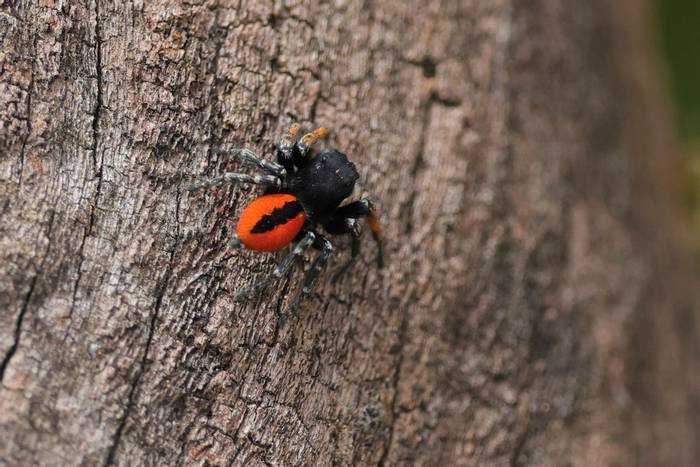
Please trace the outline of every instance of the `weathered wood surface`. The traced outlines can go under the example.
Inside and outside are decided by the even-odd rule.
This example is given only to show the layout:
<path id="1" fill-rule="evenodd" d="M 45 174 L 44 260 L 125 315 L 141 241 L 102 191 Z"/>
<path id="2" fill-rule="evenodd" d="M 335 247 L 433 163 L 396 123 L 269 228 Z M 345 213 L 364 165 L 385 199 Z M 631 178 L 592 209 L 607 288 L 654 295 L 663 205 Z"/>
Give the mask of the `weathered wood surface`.
<path id="1" fill-rule="evenodd" d="M 656 110 L 647 87 L 631 86 L 638 71 L 635 38 L 643 20 L 626 12 L 623 18 L 597 2 L 543 0 L 334 2 L 292 3 L 251 1 L 132 2 L 0 1 L 0 464 L 239 465 L 632 465 L 693 465 L 700 461 L 697 305 L 682 253 L 648 180 L 650 162 L 666 149 L 653 134 L 669 130 Z M 272 269 L 274 257 L 225 251 L 237 210 L 259 191 L 241 185 L 188 195 L 182 188 L 191 180 L 241 166 L 211 152 L 227 143 L 270 154 L 275 139 L 293 120 L 330 126 L 332 144 L 346 151 L 361 167 L 364 188 L 382 200 L 389 258 L 384 271 L 373 268 L 374 247 L 367 241 L 361 262 L 338 284 L 327 283 L 292 316 L 283 316 L 298 287 L 298 273 L 247 305 L 233 303 L 233 292 Z M 335 267 L 348 255 L 342 239 Z M 611 18 L 631 29 L 616 33 Z"/>

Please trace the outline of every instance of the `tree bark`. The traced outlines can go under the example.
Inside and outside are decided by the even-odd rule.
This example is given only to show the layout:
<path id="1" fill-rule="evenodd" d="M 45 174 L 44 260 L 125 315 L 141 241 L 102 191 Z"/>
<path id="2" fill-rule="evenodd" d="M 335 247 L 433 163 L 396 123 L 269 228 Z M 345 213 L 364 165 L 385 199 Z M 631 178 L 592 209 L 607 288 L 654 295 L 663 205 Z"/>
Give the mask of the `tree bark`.
<path id="1" fill-rule="evenodd" d="M 284 2 L 195 0 L 189 2 L 29 1 L 0 1 L 0 465 L 44 465 L 696 465 L 700 460 L 700 332 L 695 279 L 674 218 L 660 190 L 658 160 L 672 152 L 671 132 L 650 59 L 639 52 L 649 30 L 642 2 L 551 0 L 324 2 L 297 4 Z M 213 152 L 216 147 L 244 145 L 270 157 L 274 142 L 292 121 L 331 127 L 331 142 L 359 165 L 364 189 L 381 199 L 388 257 L 383 271 L 373 267 L 374 246 L 366 241 L 360 262 L 337 284 L 323 278 L 317 293 L 292 314 L 286 310 L 299 289 L 298 271 L 246 304 L 234 302 L 235 291 L 270 271 L 279 257 L 225 249 L 238 213 L 260 190 L 241 185 L 190 194 L 182 189 L 191 181 L 242 166 Z M 347 258 L 347 242 L 339 239 L 331 273 Z"/>

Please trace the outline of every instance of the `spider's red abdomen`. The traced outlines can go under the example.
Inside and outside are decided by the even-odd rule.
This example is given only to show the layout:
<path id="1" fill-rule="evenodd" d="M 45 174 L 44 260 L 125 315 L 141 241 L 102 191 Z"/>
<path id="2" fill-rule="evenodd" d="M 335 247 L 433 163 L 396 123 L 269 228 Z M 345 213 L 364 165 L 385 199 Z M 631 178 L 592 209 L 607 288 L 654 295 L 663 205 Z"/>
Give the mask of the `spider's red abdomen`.
<path id="1" fill-rule="evenodd" d="M 248 205 L 241 214 L 236 231 L 240 240 L 246 248 L 258 251 L 276 251 L 289 244 L 299 233 L 305 222 L 305 216 L 301 205 L 295 196 L 288 194 L 272 194 L 260 197 Z"/>

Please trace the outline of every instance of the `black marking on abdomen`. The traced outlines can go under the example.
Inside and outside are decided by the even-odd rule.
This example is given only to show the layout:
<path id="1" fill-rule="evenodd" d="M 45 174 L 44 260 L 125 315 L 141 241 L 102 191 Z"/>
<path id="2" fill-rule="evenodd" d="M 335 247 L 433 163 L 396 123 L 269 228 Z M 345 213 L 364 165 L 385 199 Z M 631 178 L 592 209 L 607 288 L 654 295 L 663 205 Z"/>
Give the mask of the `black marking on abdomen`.
<path id="1" fill-rule="evenodd" d="M 251 231 L 254 234 L 258 234 L 270 231 L 278 226 L 286 223 L 296 217 L 303 209 L 301 205 L 298 201 L 290 201 L 285 203 L 282 207 L 276 208 L 269 214 L 264 215 L 255 225 Z"/>

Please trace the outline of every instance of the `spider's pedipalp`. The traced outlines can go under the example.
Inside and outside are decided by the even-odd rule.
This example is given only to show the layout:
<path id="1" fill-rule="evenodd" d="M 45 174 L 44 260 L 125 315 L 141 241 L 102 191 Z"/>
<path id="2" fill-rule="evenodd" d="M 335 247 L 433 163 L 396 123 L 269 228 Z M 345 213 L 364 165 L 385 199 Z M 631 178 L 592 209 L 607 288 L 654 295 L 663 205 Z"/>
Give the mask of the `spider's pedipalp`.
<path id="1" fill-rule="evenodd" d="M 299 141 L 299 146 L 308 148 L 318 141 L 327 137 L 329 133 L 328 129 L 324 127 L 320 127 L 316 129 L 302 136 L 302 137 Z"/>
<path id="2" fill-rule="evenodd" d="M 287 134 L 285 137 L 289 139 L 290 141 L 294 142 L 296 139 L 301 128 L 300 124 L 296 122 L 295 122 L 291 124 Z"/>
<path id="3" fill-rule="evenodd" d="M 300 138 L 296 145 L 298 152 L 298 158 L 295 158 L 295 164 L 300 166 L 305 164 L 306 157 L 311 147 L 318 141 L 327 137 L 329 133 L 328 129 L 324 127 L 320 127 L 308 133 L 307 133 Z"/>
<path id="4" fill-rule="evenodd" d="M 290 127 L 286 135 L 281 138 L 277 148 L 277 157 L 279 164 L 283 166 L 288 173 L 293 173 L 295 168 L 293 160 L 297 151 L 298 153 L 297 145 L 297 137 L 301 127 L 298 123 L 293 123 Z"/>

